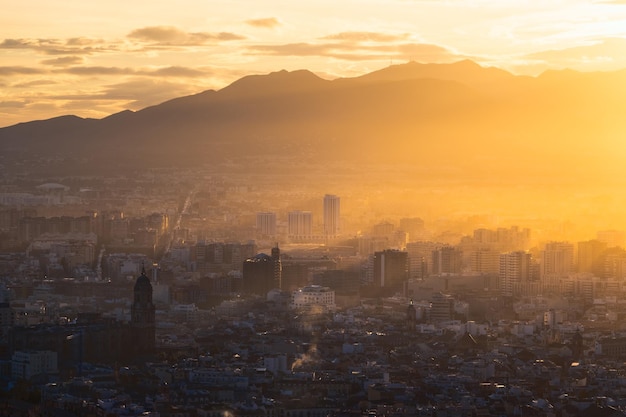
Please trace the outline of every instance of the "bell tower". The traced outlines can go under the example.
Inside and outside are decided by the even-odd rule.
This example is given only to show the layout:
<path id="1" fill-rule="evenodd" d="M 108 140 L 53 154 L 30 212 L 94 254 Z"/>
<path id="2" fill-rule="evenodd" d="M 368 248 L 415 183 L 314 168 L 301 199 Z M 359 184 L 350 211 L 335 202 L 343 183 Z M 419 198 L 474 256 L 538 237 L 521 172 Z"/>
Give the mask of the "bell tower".
<path id="1" fill-rule="evenodd" d="M 145 267 L 142 267 L 141 275 L 137 279 L 134 288 L 134 294 L 133 303 L 131 307 L 131 323 L 134 352 L 137 355 L 148 355 L 154 352 L 155 344 L 155 308 L 152 298 L 153 289 L 149 279 L 146 274 Z"/>

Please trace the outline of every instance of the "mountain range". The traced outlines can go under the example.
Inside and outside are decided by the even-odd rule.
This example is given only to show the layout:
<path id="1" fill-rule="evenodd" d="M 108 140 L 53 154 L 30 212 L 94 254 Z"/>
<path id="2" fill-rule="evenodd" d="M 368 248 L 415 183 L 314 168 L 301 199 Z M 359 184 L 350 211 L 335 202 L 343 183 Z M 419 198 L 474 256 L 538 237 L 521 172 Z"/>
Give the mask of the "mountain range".
<path id="1" fill-rule="evenodd" d="M 306 70 L 246 76 L 224 88 L 175 99 L 137 111 L 124 111 L 102 119 L 85 119 L 74 116 L 65 116 L 0 128 L 0 150 L 7 168 L 12 160 L 26 161 L 28 157 L 60 161 L 56 169 L 74 170 L 78 174 L 90 174 L 113 169 L 207 164 L 236 163 L 249 169 L 281 169 L 302 164 L 344 163 L 353 166 L 407 164 L 435 170 L 448 167 L 463 175 L 488 177 L 557 175 L 567 179 L 605 178 L 621 175 L 626 146 L 623 139 L 626 132 L 626 71 L 584 73 L 567 70 L 546 72 L 536 77 L 514 75 L 501 69 L 484 67 L 468 60 L 450 64 L 422 64 L 414 62 L 391 66 L 359 77 L 325 80 Z"/>

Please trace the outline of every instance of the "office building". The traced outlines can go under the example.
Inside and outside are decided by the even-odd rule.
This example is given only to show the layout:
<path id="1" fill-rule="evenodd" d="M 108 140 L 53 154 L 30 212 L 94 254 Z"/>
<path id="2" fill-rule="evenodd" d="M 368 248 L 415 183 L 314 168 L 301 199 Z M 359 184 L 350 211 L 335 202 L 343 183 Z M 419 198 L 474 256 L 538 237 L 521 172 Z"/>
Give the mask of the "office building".
<path id="1" fill-rule="evenodd" d="M 326 237 L 335 237 L 339 234 L 340 230 L 340 200 L 339 196 L 327 194 L 324 198 L 324 204 L 323 208 L 324 214 L 324 233 Z"/>
<path id="2" fill-rule="evenodd" d="M 375 286 L 397 291 L 404 289 L 404 286 L 408 280 L 408 256 L 407 252 L 395 250 L 385 250 L 380 252 L 375 252 L 374 257 L 374 267 L 373 282 Z"/>

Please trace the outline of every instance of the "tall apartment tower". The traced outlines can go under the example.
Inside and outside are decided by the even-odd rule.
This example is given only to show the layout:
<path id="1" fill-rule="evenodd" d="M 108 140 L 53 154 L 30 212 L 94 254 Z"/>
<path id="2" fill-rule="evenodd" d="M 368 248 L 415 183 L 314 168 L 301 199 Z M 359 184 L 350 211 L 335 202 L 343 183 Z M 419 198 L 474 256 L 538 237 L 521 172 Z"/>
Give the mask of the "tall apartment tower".
<path id="1" fill-rule="evenodd" d="M 574 244 L 567 242 L 548 242 L 541 254 L 541 279 L 547 282 L 556 280 L 565 277 L 574 270 Z"/>
<path id="2" fill-rule="evenodd" d="M 290 238 L 302 239 L 306 238 L 310 238 L 312 234 L 312 213 L 309 211 L 292 211 L 288 213 L 288 234 Z"/>
<path id="3" fill-rule="evenodd" d="M 272 237 L 276 235 L 277 230 L 277 226 L 276 213 L 270 212 L 258 212 L 256 215 L 256 228 L 258 236 L 267 237 Z"/>
<path id="4" fill-rule="evenodd" d="M 324 212 L 324 233 L 326 237 L 335 237 L 339 234 L 340 228 L 340 198 L 337 196 L 328 194 L 324 196 L 324 204 L 323 208 Z"/>
<path id="5" fill-rule="evenodd" d="M 520 291 L 520 287 L 524 284 L 528 283 L 534 279 L 534 270 L 533 266 L 532 255 L 524 251 L 516 251 L 514 252 L 500 254 L 499 288 L 502 295 L 509 296 L 518 295 Z"/>

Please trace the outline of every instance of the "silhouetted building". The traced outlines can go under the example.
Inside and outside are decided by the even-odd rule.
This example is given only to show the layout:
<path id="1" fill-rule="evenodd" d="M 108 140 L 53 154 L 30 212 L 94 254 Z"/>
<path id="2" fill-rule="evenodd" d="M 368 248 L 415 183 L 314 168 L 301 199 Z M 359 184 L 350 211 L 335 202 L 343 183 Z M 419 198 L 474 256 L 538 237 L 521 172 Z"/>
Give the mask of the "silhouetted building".
<path id="1" fill-rule="evenodd" d="M 405 284 L 408 280 L 408 253 L 396 250 L 386 250 L 379 252 L 375 252 L 374 257 L 374 278 L 373 282 L 375 286 L 385 288 L 396 291 L 403 290 Z"/>
<path id="2" fill-rule="evenodd" d="M 276 245 L 271 251 L 271 256 L 273 261 L 274 269 L 274 275 L 273 279 L 277 289 L 282 289 L 282 264 L 280 256 L 280 250 L 277 243 Z"/>
<path id="3" fill-rule="evenodd" d="M 265 295 L 269 290 L 279 287 L 280 283 L 275 281 L 275 263 L 273 258 L 263 253 L 261 253 L 253 257 L 246 259 L 243 264 L 243 279 L 242 290 L 245 292 L 261 295 Z"/>
<path id="4" fill-rule="evenodd" d="M 450 246 L 444 246 L 432 252 L 432 273 L 435 275 L 456 274 L 460 274 L 462 270 L 462 251 Z"/>
<path id="5" fill-rule="evenodd" d="M 131 326 L 133 330 L 134 348 L 136 355 L 148 355 L 154 353 L 155 341 L 155 308 L 152 297 L 153 289 L 149 279 L 146 275 L 145 269 L 142 269 L 141 275 L 137 279 L 134 288 L 134 296 L 133 303 L 131 307 Z"/>

